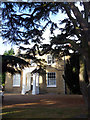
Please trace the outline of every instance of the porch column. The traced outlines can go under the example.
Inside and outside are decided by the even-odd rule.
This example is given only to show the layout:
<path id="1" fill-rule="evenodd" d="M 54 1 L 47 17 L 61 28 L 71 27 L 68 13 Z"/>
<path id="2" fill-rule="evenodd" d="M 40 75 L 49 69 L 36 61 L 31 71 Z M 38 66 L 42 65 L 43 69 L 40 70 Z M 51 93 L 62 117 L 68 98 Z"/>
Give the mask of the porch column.
<path id="1" fill-rule="evenodd" d="M 33 86 L 32 95 L 36 95 L 36 74 L 33 74 Z"/>
<path id="2" fill-rule="evenodd" d="M 27 76 L 27 90 L 26 88 L 27 91 L 31 90 L 31 84 L 30 86 L 31 80 L 30 76 L 31 78 L 30 73 L 28 73 Z"/>
<path id="3" fill-rule="evenodd" d="M 26 75 L 25 71 L 23 71 L 23 75 L 22 86 L 22 90 L 21 94 L 24 95 L 26 91 Z"/>
<path id="4" fill-rule="evenodd" d="M 39 94 L 39 73 L 37 73 L 36 76 L 36 94 Z"/>

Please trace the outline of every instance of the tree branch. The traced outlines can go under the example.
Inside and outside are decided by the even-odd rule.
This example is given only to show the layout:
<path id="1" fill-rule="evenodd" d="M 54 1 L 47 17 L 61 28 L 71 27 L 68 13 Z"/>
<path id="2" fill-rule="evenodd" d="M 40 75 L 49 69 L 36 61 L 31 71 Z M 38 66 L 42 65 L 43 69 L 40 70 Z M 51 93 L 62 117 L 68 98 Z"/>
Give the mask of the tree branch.
<path id="1" fill-rule="evenodd" d="M 79 35 L 80 31 L 81 30 L 76 28 L 78 28 L 76 19 L 74 19 L 71 15 L 70 11 L 68 7 L 69 6 L 62 3 L 63 6 L 66 11 L 67 14 L 69 18 L 72 22 L 74 26 L 74 29 L 77 31 L 75 31 L 78 38 L 81 39 Z"/>
<path id="2" fill-rule="evenodd" d="M 82 27 L 84 31 L 88 31 L 88 24 L 86 20 L 84 19 L 79 10 L 74 4 L 73 2 L 69 2 L 69 5 L 75 16 L 78 22 L 81 26 L 81 29 Z"/>

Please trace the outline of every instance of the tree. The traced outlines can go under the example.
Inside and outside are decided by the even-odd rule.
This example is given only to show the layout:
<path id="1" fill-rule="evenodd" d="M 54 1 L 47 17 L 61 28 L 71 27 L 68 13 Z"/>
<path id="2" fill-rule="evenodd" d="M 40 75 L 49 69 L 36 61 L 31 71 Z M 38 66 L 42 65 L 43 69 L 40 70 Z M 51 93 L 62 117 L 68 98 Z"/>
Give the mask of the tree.
<path id="1" fill-rule="evenodd" d="M 4 53 L 5 57 L 7 55 L 14 55 L 15 53 L 14 54 L 14 49 L 11 48 L 9 51 L 5 51 Z M 5 83 L 5 79 L 6 75 L 4 71 L 2 74 L 2 81 L 1 83 L 4 87 Z M 2 69 L 2 71 L 3 71 L 3 70 Z"/>
<path id="2" fill-rule="evenodd" d="M 2 57 L 2 63 L 0 58 L 0 64 L 2 64 L 2 73 L 0 75 L 0 85 L 1 83 L 4 87 L 5 85 L 5 80 L 6 72 L 8 72 L 12 74 L 15 74 L 17 72 L 21 73 L 21 71 L 25 66 L 29 66 L 30 65 L 29 62 L 27 62 L 23 59 L 12 55 L 16 54 L 14 53 L 14 49 L 11 48 L 10 50 L 4 52 L 4 55 L 0 55 L 1 59 Z"/>
<path id="3" fill-rule="evenodd" d="M 88 34 L 90 30 L 89 29 L 88 16 L 90 13 L 90 3 L 88 2 L 80 2 L 80 3 L 83 7 L 84 10 L 83 11 L 85 17 L 83 18 L 82 12 L 79 9 L 74 2 L 63 2 L 59 3 L 55 2 L 34 2 L 36 3 L 30 2 L 32 3 L 4 3 L 3 8 L 3 18 L 4 22 L 3 27 L 3 32 L 2 36 L 7 39 L 7 41 L 13 42 L 17 44 L 18 45 L 21 43 L 23 43 L 27 45 L 30 45 L 31 42 L 34 42 L 34 44 L 32 48 L 25 48 L 21 46 L 19 47 L 23 49 L 23 50 L 27 50 L 28 57 L 30 54 L 34 56 L 37 54 L 37 50 L 39 54 L 42 55 L 53 49 L 53 45 L 56 45 L 54 51 L 59 49 L 61 52 L 63 47 L 65 50 L 65 45 L 67 45 L 68 49 L 73 49 L 76 51 L 78 51 L 81 56 L 80 61 L 80 85 L 82 89 L 82 93 L 85 99 L 86 104 L 88 105 L 89 112 L 90 114 L 90 103 L 89 105 L 90 97 L 90 87 L 89 83 L 88 86 L 85 81 L 85 70 L 84 61 L 86 61 L 86 65 L 88 73 L 88 78 L 90 82 L 90 63 L 89 65 L 90 58 L 89 54 L 90 48 L 89 39 L 90 41 L 90 35 Z M 65 30 L 63 27 L 62 29 L 58 28 L 61 30 L 61 34 L 57 35 L 59 36 L 54 36 L 54 30 L 59 27 L 55 22 L 53 22 L 50 16 L 52 14 L 56 15 L 59 11 L 60 9 L 63 13 L 67 14 L 68 18 L 61 21 L 61 24 L 65 23 Z M 51 33 L 52 35 L 53 33 L 53 37 L 50 44 L 46 46 L 47 45 L 42 45 L 41 40 L 42 42 L 43 38 L 42 36 L 45 30 L 48 25 L 49 25 Z M 79 39 L 75 40 L 77 39 L 73 40 L 69 38 L 73 36 L 74 38 L 75 36 Z M 19 15 L 17 11 L 18 10 L 22 12 L 20 14 Z M 66 43 L 70 43 L 71 44 L 70 46 Z M 39 51 L 39 49 L 41 45 L 41 49 Z"/>
<path id="4" fill-rule="evenodd" d="M 75 53 L 74 53 L 70 56 L 72 57 L 68 60 L 67 60 L 65 68 L 65 75 L 63 76 L 70 91 L 70 93 L 77 94 L 81 94 L 79 82 L 79 55 Z"/>
<path id="5" fill-rule="evenodd" d="M 12 48 L 9 50 L 4 52 L 4 55 L 14 55 L 15 53 L 14 54 L 14 49 Z"/>
<path id="6" fill-rule="evenodd" d="M 27 62 L 23 59 L 15 56 L 6 55 L 8 56 L 5 55 L 2 55 L 2 73 L 7 72 L 9 72 L 13 74 L 16 72 L 20 72 L 21 70 L 22 69 L 26 66 L 30 65 L 29 64 L 29 62 Z"/>

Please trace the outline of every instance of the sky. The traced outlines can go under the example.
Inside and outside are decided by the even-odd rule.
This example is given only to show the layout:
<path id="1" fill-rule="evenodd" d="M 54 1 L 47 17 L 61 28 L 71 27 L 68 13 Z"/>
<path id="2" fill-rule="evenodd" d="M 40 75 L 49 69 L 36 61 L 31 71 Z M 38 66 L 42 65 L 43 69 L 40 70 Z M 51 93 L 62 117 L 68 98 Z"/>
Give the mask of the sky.
<path id="1" fill-rule="evenodd" d="M 1 56 L 4 52 L 5 51 L 7 51 L 11 49 L 11 48 L 15 48 L 14 49 L 16 53 L 18 49 L 18 46 L 10 44 L 9 42 L 9 44 L 7 43 L 3 44 L 3 41 L 1 36 L 0 38 L 0 52 Z M 51 16 L 51 18 L 53 22 L 57 22 L 58 24 L 58 20 L 62 20 L 66 18 L 67 18 L 67 14 L 66 16 L 63 12 L 62 14 L 60 10 L 57 15 L 53 16 Z M 43 37 L 46 39 L 42 42 L 46 44 L 47 43 L 48 44 L 50 39 L 48 38 L 52 35 L 50 35 L 50 31 L 49 27 L 48 27 L 43 35 Z M 54 34 L 55 32 L 55 35 L 60 34 L 60 30 L 56 29 L 58 30 L 55 30 Z M 79 9 L 82 10 L 83 9 L 80 5 Z M 59 27 L 64 27 L 64 25 L 63 25 Z"/>
<path id="2" fill-rule="evenodd" d="M 1 36 L 0 38 L 0 49 L 1 47 L 0 53 L 1 55 L 5 52 L 3 51 L 7 51 L 11 49 L 11 48 L 15 48 L 14 49 L 16 53 L 18 49 L 18 46 L 10 44 L 9 42 L 9 44 L 7 43 L 3 44 L 3 41 Z M 51 18 L 53 21 L 54 22 L 58 22 L 58 20 L 60 20 L 61 18 L 61 20 L 65 18 L 66 17 L 68 17 L 60 12 L 56 15 L 51 17 Z M 42 42 L 46 44 L 47 43 L 48 44 L 50 39 L 48 38 L 51 37 L 50 32 L 50 31 L 49 27 L 48 27 L 43 35 L 43 37 L 46 39 Z M 60 30 L 55 30 L 54 34 L 55 32 L 55 36 L 56 35 L 60 33 Z M 63 27 L 63 26 L 62 25 L 62 27 Z"/>

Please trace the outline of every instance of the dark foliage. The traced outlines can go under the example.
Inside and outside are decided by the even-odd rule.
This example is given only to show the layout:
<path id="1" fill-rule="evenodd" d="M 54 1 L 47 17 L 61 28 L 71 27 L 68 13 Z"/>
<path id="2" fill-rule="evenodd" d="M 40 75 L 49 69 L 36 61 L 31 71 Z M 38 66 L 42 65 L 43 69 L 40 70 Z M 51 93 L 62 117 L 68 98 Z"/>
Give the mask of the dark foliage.
<path id="1" fill-rule="evenodd" d="M 67 85 L 71 93 L 76 94 L 81 94 L 79 83 L 79 55 L 77 54 L 72 54 L 70 59 L 68 60 L 67 61 L 65 69 L 65 74 L 64 78 Z"/>
<path id="2" fill-rule="evenodd" d="M 3 22 L 3 26 L 2 35 L 3 39 L 7 39 L 7 41 L 12 42 L 16 44 L 20 46 L 21 50 L 22 49 L 27 51 L 26 56 L 32 55 L 32 57 L 36 57 L 35 56 L 38 52 L 41 56 L 42 55 L 46 53 L 49 53 L 49 51 L 55 55 L 55 52 L 57 57 L 61 50 L 65 54 L 69 54 L 69 49 L 71 49 L 75 51 L 77 51 L 82 55 L 86 55 L 85 52 L 88 52 L 88 34 L 88 20 L 87 22 L 89 12 L 90 12 L 89 8 L 90 8 L 88 3 L 82 2 L 84 9 L 85 18 L 83 18 L 81 11 L 79 11 L 78 7 L 75 6 L 75 3 L 71 2 L 42 2 L 18 3 L 12 3 L 8 2 L 10 3 L 3 3 L 3 10 L 2 14 Z M 65 24 L 65 26 L 66 27 L 62 28 L 56 24 L 56 21 L 53 22 L 51 19 L 50 15 L 53 14 L 53 15 L 57 14 L 60 9 L 63 13 L 67 14 L 68 18 L 61 21 L 60 20 L 60 24 Z M 53 35 L 53 37 L 50 43 L 46 46 L 47 45 L 42 45 L 42 40 L 44 39 L 42 36 L 45 31 L 47 27 L 48 25 L 50 28 L 50 30 Z M 29 45 L 33 42 L 34 43 L 33 47 L 29 48 L 25 48 L 19 45 L 21 44 L 19 43 L 24 43 L 25 45 Z M 61 30 L 59 35 L 57 36 L 55 36 L 53 32 L 57 27 Z M 68 38 L 73 37 L 75 36 L 75 34 L 78 39 L 76 40 L 74 40 Z M 67 66 L 72 63 L 74 67 L 76 67 L 72 62 L 71 59 Z M 76 71 L 75 73 L 71 73 L 73 74 L 73 76 L 77 75 Z M 75 17 L 72 16 L 71 11 L 73 12 L 74 16 Z M 54 49 L 53 46 L 53 45 L 55 45 Z M 78 68 L 77 70 L 75 69 L 77 72 Z M 83 50 L 86 49 L 85 51 Z M 71 68 L 72 70 L 72 65 Z M 70 43 L 70 47 L 69 45 Z"/>
<path id="3" fill-rule="evenodd" d="M 1 56 L 2 58 L 2 73 L 9 72 L 13 74 L 16 72 L 20 72 L 23 67 L 24 69 L 24 67 L 29 65 L 29 63 L 25 61 L 25 60 L 18 57 L 7 55 L 8 56 L 3 55 Z"/>

